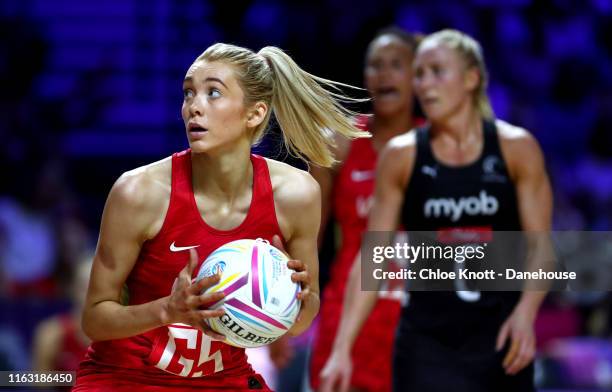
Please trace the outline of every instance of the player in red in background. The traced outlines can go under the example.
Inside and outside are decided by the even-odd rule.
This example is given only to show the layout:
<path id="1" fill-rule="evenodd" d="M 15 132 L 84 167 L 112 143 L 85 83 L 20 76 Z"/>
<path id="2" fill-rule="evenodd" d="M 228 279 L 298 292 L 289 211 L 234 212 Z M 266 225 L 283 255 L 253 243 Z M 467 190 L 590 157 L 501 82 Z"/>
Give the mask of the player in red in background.
<path id="1" fill-rule="evenodd" d="M 483 233 L 497 231 L 517 231 L 548 232 L 551 226 L 552 197 L 543 157 L 537 142 L 526 130 L 495 119 L 486 91 L 487 74 L 480 44 L 468 35 L 455 30 L 443 30 L 426 37 L 420 44 L 415 57 L 413 87 L 430 124 L 392 139 L 381 152 L 377 172 L 375 197 L 368 221 L 368 231 L 395 231 L 398 224 L 411 231 L 436 231 L 438 235 Z M 535 353 L 534 320 L 545 293 L 540 291 L 469 291 L 455 279 L 456 291 L 412 291 L 409 305 L 403 309 L 395 343 L 393 371 L 393 387 L 395 391 L 534 392 L 532 363 Z M 376 292 L 360 291 L 361 266 L 356 262 L 351 273 L 340 330 L 334 343 L 334 350 L 323 372 L 324 391 L 344 391 L 351 372 L 350 347 L 375 302 Z M 456 212 L 435 207 L 440 200 L 458 204 L 468 199 L 477 201 L 478 207 Z"/>
<path id="2" fill-rule="evenodd" d="M 311 173 L 320 184 L 322 196 L 323 224 L 327 221 L 328 216 L 332 214 L 340 226 L 342 241 L 332 265 L 331 279 L 323 294 L 320 321 L 312 352 L 310 372 L 313 389 L 319 388 L 319 375 L 330 354 L 340 319 L 345 288 L 353 261 L 360 248 L 362 232 L 366 229 L 369 210 L 373 200 L 375 170 L 379 151 L 389 139 L 415 127 L 415 120 L 413 116 L 412 61 L 417 45 L 417 38 L 398 28 L 387 28 L 378 33 L 368 46 L 365 62 L 364 81 L 373 103 L 373 116 L 358 116 L 357 123 L 359 128 L 372 132 L 373 138 L 350 140 L 338 138 L 336 155 L 340 161 L 331 168 L 312 167 Z M 353 348 L 352 357 L 354 369 L 350 383 L 353 390 L 374 391 L 389 391 L 391 387 L 391 362 L 395 329 L 399 318 L 403 288 L 401 285 L 393 291 L 382 291 L 373 313 L 369 317 Z"/>
<path id="3" fill-rule="evenodd" d="M 262 237 L 285 249 L 296 259 L 288 263 L 296 271 L 291 278 L 302 283 L 302 309 L 289 334 L 299 334 L 308 328 L 319 309 L 317 239 L 320 222 L 320 190 L 315 180 L 307 173 L 278 162 L 250 154 L 251 145 L 262 137 L 273 109 L 291 152 L 326 167 L 334 161 L 329 148 L 333 141 L 330 129 L 347 137 L 368 136 L 353 126 L 350 112 L 344 110 L 334 98 L 351 99 L 326 91 L 339 84 L 306 74 L 279 48 L 266 47 L 255 53 L 247 49 L 225 44 L 214 44 L 198 57 L 186 73 L 183 85 L 184 96 L 182 112 L 190 149 L 124 174 L 112 188 L 104 212 L 83 315 L 83 329 L 94 342 L 78 372 L 75 391 L 123 391 L 217 389 L 237 390 L 268 389 L 264 381 L 251 369 L 243 350 L 212 339 L 224 339 L 206 326 L 205 319 L 222 315 L 224 310 L 207 310 L 206 305 L 222 298 L 222 293 L 200 295 L 202 290 L 218 282 L 218 276 L 191 282 L 200 263 L 217 247 L 233 240 Z M 120 303 L 121 289 L 127 284 L 129 304 Z"/>
<path id="4" fill-rule="evenodd" d="M 34 336 L 32 360 L 33 364 L 33 370 L 40 371 L 75 371 L 84 357 L 90 341 L 80 328 L 83 305 L 91 268 L 91 258 L 88 254 L 87 259 L 80 262 L 76 267 L 70 289 L 70 294 L 72 302 L 72 307 L 70 311 L 64 314 L 58 315 L 42 321 L 37 327 Z"/>

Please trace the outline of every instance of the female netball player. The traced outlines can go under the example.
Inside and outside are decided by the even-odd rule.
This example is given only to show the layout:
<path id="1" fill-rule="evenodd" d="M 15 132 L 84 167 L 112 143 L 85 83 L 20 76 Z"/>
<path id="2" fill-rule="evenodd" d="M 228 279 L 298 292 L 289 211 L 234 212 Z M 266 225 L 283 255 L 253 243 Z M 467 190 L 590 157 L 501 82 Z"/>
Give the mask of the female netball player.
<path id="1" fill-rule="evenodd" d="M 351 99 L 324 89 L 339 84 L 307 74 L 277 47 L 266 47 L 256 53 L 244 48 L 216 43 L 198 57 L 187 72 L 183 84 L 184 97 L 182 113 L 190 149 L 163 160 L 125 173 L 112 188 L 104 212 L 83 317 L 83 329 L 94 342 L 79 370 L 75 390 L 160 390 L 225 389 L 232 390 L 267 389 L 265 382 L 250 368 L 243 350 L 212 339 L 224 339 L 206 327 L 205 318 L 222 316 L 223 310 L 207 310 L 206 305 L 222 298 L 222 294 L 200 294 L 202 290 L 218 282 L 218 276 L 191 283 L 197 266 L 217 247 L 232 240 L 261 237 L 284 247 L 293 258 L 288 266 L 296 271 L 291 278 L 302 283 L 302 309 L 290 334 L 300 334 L 309 326 L 319 309 L 318 286 L 317 234 L 320 222 L 320 191 L 316 182 L 309 174 L 278 162 L 250 154 L 251 145 L 260 139 L 273 109 L 291 152 L 326 167 L 334 161 L 328 147 L 333 144 L 332 130 L 347 137 L 368 136 L 352 126 L 350 112 L 345 111 L 335 99 Z M 128 289 L 129 303 L 120 303 L 120 297 L 124 284 Z"/>
<path id="2" fill-rule="evenodd" d="M 525 130 L 494 119 L 486 92 L 487 77 L 480 45 L 469 36 L 454 30 L 444 30 L 424 38 L 415 57 L 413 87 L 431 125 L 392 139 L 381 153 L 378 165 L 374 205 L 369 216 L 368 231 L 394 231 L 399 223 L 409 230 L 447 231 L 468 230 L 510 230 L 545 231 L 550 229 L 552 197 L 541 151 L 535 139 Z M 499 292 L 419 292 L 411 292 L 410 305 L 403 310 L 395 346 L 393 377 L 394 391 L 533 391 L 531 362 L 535 354 L 534 319 L 544 294 L 540 292 L 505 293 Z M 352 270 L 339 331 L 331 357 L 323 371 L 323 391 L 333 390 L 338 385 L 345 391 L 350 372 L 350 350 L 363 322 L 375 303 L 377 293 L 360 291 L 360 269 L 357 261 Z M 459 200 L 474 196 L 495 201 L 496 208 L 480 208 L 452 217 L 443 208 L 436 213 L 426 207 L 437 200 Z"/>
<path id="3" fill-rule="evenodd" d="M 368 212 L 373 199 L 375 170 L 378 153 L 388 140 L 413 128 L 412 60 L 417 47 L 417 39 L 400 29 L 390 28 L 381 31 L 369 44 L 365 59 L 364 82 L 373 102 L 373 116 L 358 116 L 357 123 L 360 128 L 371 132 L 372 138 L 351 140 L 338 139 L 336 156 L 339 162 L 331 168 L 311 167 L 311 173 L 321 186 L 323 222 L 328 214 L 333 214 L 340 227 L 342 242 L 332 266 L 331 279 L 323 294 L 319 330 L 316 336 L 312 353 L 310 373 L 313 388 L 319 388 L 319 374 L 329 356 L 340 319 L 346 282 L 354 259 L 360 248 L 362 232 L 366 229 Z M 362 332 L 356 340 L 352 353 L 353 371 L 350 384 L 353 390 L 386 391 L 391 390 L 391 363 L 394 335 L 400 312 L 400 300 L 403 293 L 401 285 L 396 291 L 380 291 L 380 297 Z"/>

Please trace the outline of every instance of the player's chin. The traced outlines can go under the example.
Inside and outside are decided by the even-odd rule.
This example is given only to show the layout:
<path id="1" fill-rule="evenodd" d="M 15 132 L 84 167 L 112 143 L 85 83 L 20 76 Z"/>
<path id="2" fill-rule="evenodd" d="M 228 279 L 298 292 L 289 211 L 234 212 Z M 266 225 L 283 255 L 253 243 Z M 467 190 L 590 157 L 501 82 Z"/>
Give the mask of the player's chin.
<path id="1" fill-rule="evenodd" d="M 193 153 L 204 153 L 209 152 L 211 148 L 210 143 L 206 143 L 205 141 L 201 140 L 193 140 L 189 139 L 189 145 Z"/>
<path id="2" fill-rule="evenodd" d="M 424 106 L 423 111 L 429 121 L 434 122 L 440 121 L 448 117 L 449 111 L 443 109 L 438 107 Z"/>

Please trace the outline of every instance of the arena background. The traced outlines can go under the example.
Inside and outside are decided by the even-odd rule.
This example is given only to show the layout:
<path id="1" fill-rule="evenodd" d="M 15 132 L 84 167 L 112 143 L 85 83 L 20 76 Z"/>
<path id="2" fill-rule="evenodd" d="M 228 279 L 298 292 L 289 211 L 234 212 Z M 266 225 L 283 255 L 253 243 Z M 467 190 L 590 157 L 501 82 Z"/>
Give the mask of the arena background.
<path id="1" fill-rule="evenodd" d="M 94 248 L 104 200 L 114 180 L 124 171 L 166 156 L 187 146 L 180 115 L 182 77 L 194 58 L 213 42 L 224 41 L 257 49 L 266 45 L 279 45 L 310 73 L 360 86 L 365 46 L 377 30 L 392 24 L 410 31 L 431 32 L 448 27 L 461 29 L 481 41 L 492 81 L 489 90 L 497 116 L 531 130 L 543 147 L 555 193 L 554 225 L 556 230 L 610 230 L 612 219 L 612 4 L 610 0 L 480 0 L 460 1 L 320 0 L 285 2 L 278 1 L 124 0 L 87 1 L 67 0 L 1 0 L 0 5 L 0 351 L 0 370 L 31 369 L 32 335 L 36 325 L 46 317 L 66 311 L 71 305 L 68 287 L 75 267 Z M 608 390 L 612 388 L 612 353 L 609 293 L 557 294 L 549 296 L 538 321 L 539 350 L 536 381 L 542 390 Z M 258 149 L 267 155 L 278 156 L 278 137 L 273 133 Z M 323 273 L 328 257 L 322 256 Z"/>

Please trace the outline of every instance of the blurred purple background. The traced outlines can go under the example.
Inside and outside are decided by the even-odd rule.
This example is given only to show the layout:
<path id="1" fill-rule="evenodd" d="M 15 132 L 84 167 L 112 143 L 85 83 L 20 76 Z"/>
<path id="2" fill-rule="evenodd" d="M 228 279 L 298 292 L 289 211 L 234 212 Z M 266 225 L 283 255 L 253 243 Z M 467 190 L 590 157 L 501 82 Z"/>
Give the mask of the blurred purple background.
<path id="1" fill-rule="evenodd" d="M 271 44 L 287 50 L 302 67 L 316 75 L 361 86 L 364 51 L 376 30 L 394 24 L 407 30 L 427 33 L 449 27 L 465 31 L 481 41 L 491 78 L 489 90 L 497 116 L 531 130 L 543 147 L 555 192 L 555 229 L 609 230 L 612 225 L 612 0 L 473 0 L 460 2 L 449 0 L 398 1 L 382 0 L 274 1 L 110 0 L 94 2 L 70 0 L 3 0 L 0 5 L 0 311 L 0 369 L 29 369 L 33 328 L 40 319 L 71 308 L 68 286 L 76 264 L 90 253 L 95 243 L 104 200 L 113 182 L 122 172 L 166 156 L 187 146 L 180 115 L 182 78 L 192 61 L 209 45 L 220 40 L 256 49 Z M 539 326 L 544 339 L 552 342 L 539 361 L 539 384 L 545 387 L 612 387 L 612 351 L 606 344 L 610 331 L 610 298 L 606 292 L 587 296 L 552 296 L 547 305 L 552 318 Z M 582 352 L 602 360 L 575 377 L 563 361 L 577 360 Z M 553 332 L 565 329 L 565 336 L 581 335 L 601 338 L 583 350 L 579 340 L 563 340 Z M 278 142 L 274 132 L 259 150 L 275 156 Z M 566 350 L 549 349 L 560 342 Z"/>

